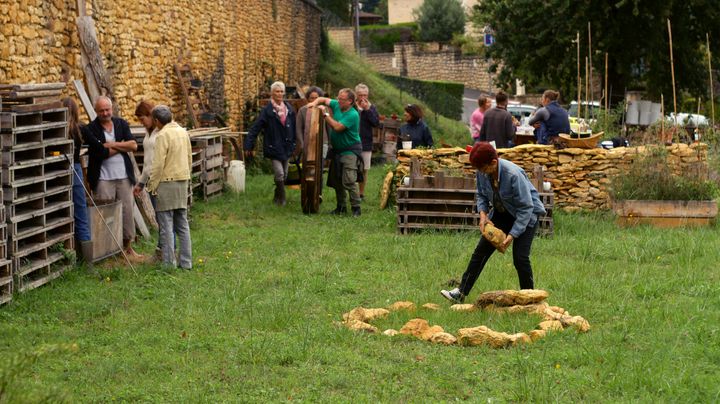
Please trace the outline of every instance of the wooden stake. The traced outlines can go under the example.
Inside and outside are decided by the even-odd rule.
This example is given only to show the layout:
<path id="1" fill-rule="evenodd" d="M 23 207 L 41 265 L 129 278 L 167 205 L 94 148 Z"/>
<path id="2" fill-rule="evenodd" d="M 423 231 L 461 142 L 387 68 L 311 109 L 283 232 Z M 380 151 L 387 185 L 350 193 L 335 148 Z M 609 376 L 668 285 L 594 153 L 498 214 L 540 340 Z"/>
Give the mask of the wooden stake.
<path id="1" fill-rule="evenodd" d="M 674 66 L 672 45 L 673 43 L 672 39 L 672 35 L 671 24 L 670 19 L 667 19 L 668 32 L 669 36 L 669 47 L 671 67 L 672 86 L 673 92 L 673 102 L 674 120 L 675 125 L 677 125 L 677 109 L 676 96 L 675 81 Z"/>
<path id="2" fill-rule="evenodd" d="M 710 34 L 706 33 L 707 48 L 708 64 L 709 75 L 710 85 L 710 97 L 711 111 L 712 123 L 713 131 L 715 128 L 715 120 L 714 99 L 714 95 L 713 80 L 711 60 L 711 54 L 709 40 L 709 35 Z"/>
<path id="3" fill-rule="evenodd" d="M 578 30 L 576 35 L 577 51 L 577 106 L 578 108 L 577 113 L 577 117 L 580 118 L 581 116 L 581 86 L 580 53 L 580 35 Z"/>
<path id="4" fill-rule="evenodd" d="M 592 74 L 593 76 L 592 55 L 592 45 L 591 28 L 591 24 L 592 23 L 588 22 L 588 49 L 589 71 L 589 98 L 590 102 L 594 101 L 594 96 L 593 79 Z"/>
<path id="5" fill-rule="evenodd" d="M 605 86 L 604 90 L 605 106 L 605 110 L 607 114 L 609 104 L 608 85 L 608 54 L 609 53 L 605 52 Z"/>
<path id="6" fill-rule="evenodd" d="M 665 141 L 664 124 L 665 120 L 664 107 L 664 98 L 662 93 L 661 95 L 661 126 L 660 141 L 664 143 Z"/>
<path id="7" fill-rule="evenodd" d="M 585 99 L 586 103 L 585 110 L 585 118 L 587 121 L 588 117 L 588 112 L 590 108 L 588 101 L 589 93 L 589 62 L 587 56 L 585 59 L 585 75 L 586 73 L 585 82 Z"/>

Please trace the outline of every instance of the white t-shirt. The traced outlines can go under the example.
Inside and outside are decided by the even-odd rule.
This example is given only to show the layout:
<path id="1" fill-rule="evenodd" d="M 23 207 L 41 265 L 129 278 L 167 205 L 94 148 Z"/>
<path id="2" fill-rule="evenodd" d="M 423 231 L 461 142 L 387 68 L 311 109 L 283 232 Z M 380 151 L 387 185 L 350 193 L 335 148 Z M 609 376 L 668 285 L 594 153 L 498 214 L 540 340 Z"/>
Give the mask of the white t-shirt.
<path id="1" fill-rule="evenodd" d="M 123 157 L 120 153 L 119 153 L 104 160 L 100 169 L 100 180 L 116 180 L 128 178 Z M 103 130 L 106 142 L 115 142 L 114 127 L 111 133 Z"/>

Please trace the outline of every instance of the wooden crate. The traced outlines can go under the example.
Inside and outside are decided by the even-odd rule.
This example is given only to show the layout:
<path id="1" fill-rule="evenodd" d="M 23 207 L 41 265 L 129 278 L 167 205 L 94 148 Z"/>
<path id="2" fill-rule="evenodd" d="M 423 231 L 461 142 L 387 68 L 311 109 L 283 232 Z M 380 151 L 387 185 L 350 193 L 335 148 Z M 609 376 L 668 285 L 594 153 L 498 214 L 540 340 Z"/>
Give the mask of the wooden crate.
<path id="1" fill-rule="evenodd" d="M 406 234 L 414 230 L 421 229 L 475 230 L 479 230 L 479 215 L 476 208 L 475 191 L 471 189 L 445 189 L 400 187 L 397 191 L 397 199 L 398 231 L 402 234 Z"/>
<path id="2" fill-rule="evenodd" d="M 89 209 L 89 220 L 93 243 L 93 255 L 91 259 L 93 263 L 103 259 L 121 252 L 121 248 L 114 242 L 122 243 L 122 203 L 118 201 L 107 203 L 98 200 L 98 209 Z M 114 234 L 115 240 L 113 238 Z"/>

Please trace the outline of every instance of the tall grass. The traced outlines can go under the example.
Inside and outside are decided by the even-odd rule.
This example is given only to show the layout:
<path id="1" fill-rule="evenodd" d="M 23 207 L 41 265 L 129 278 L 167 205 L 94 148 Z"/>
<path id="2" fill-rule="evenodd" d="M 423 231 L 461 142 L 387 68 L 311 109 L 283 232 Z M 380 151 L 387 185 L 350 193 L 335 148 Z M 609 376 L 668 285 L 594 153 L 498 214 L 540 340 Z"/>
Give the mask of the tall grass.
<path id="1" fill-rule="evenodd" d="M 401 120 L 406 103 L 420 104 L 425 114 L 425 121 L 430 126 L 435 144 L 445 143 L 457 146 L 464 146 L 471 140 L 468 127 L 462 122 L 450 119 L 436 113 L 424 103 L 409 94 L 399 90 L 374 71 L 372 67 L 358 56 L 347 52 L 331 42 L 327 57 L 322 60 L 318 77 L 318 84 L 328 91 L 331 97 L 335 97 L 337 90 L 347 87 L 352 89 L 357 84 L 362 82 L 368 85 L 370 89 L 370 99 L 376 106 L 380 114 L 390 117 L 394 112 Z"/>
<path id="2" fill-rule="evenodd" d="M 354 306 L 383 307 L 399 300 L 440 303 L 445 309 L 435 313 L 398 313 L 376 324 L 397 329 L 417 314 L 454 333 L 459 328 L 484 324 L 501 331 L 525 331 L 537 324 L 537 318 L 482 313 L 462 314 L 451 312 L 437 291 L 461 275 L 478 238 L 478 233 L 427 232 L 402 237 L 396 233 L 394 212 L 378 210 L 377 194 L 383 171 L 373 167 L 361 218 L 300 214 L 299 191 L 290 190 L 288 206 L 279 209 L 270 203 L 273 184 L 270 174 L 248 177 L 247 193 L 195 204 L 191 217 L 194 258 L 193 271 L 163 271 L 152 265 L 140 266 L 137 276 L 117 263 L 100 268 L 102 281 L 77 268 L 52 284 L 17 297 L 13 303 L 0 308 L 0 354 L 3 358 L 26 357 L 42 347 L 77 344 L 74 351 L 53 351 L 25 364 L 26 374 L 9 384 L 17 401 L 27 401 L 47 390 L 70 402 L 142 401 L 147 402 L 252 402 L 266 401 L 347 402 L 519 401 L 610 402 L 624 401 L 711 402 L 720 400 L 720 278 L 717 228 L 658 231 L 647 227 L 618 229 L 608 213 L 577 215 L 556 213 L 554 239 L 535 239 L 532 257 L 537 287 L 550 291 L 549 301 L 589 320 L 593 328 L 587 335 L 569 331 L 553 334 L 531 345 L 501 350 L 438 346 L 408 338 L 353 333 L 333 323 Z M 481 291 L 518 288 L 511 254 L 493 256 L 470 296 L 471 302 Z M 323 212 L 335 207 L 334 194 L 326 189 Z M 140 247 L 151 253 L 152 240 Z M 10 368 L 4 359 L 0 369 Z"/>

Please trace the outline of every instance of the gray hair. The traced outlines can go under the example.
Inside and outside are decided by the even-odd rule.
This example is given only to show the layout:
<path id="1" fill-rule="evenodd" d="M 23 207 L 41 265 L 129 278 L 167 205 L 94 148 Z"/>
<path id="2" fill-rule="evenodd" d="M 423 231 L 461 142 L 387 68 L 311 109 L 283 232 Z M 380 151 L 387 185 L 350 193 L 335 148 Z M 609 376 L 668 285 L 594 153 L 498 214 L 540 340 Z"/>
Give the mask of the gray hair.
<path id="1" fill-rule="evenodd" d="M 273 83 L 272 84 L 270 88 L 271 92 L 278 88 L 282 89 L 283 92 L 285 92 L 285 84 L 281 81 L 277 81 Z"/>
<path id="2" fill-rule="evenodd" d="M 366 84 L 362 83 L 360 83 L 355 86 L 355 91 L 356 93 L 362 90 L 367 91 L 369 94 L 369 88 Z"/>
<path id="3" fill-rule="evenodd" d="M 97 106 L 100 101 L 106 101 L 110 104 L 111 108 L 113 104 L 111 99 L 109 97 L 102 95 L 95 98 L 94 103 L 93 105 L 96 110 L 97 108 Z"/>
<path id="4" fill-rule="evenodd" d="M 172 113 L 169 107 L 165 105 L 156 105 L 152 110 L 152 117 L 158 120 L 162 125 L 166 125 L 172 121 L 173 117 Z"/>

